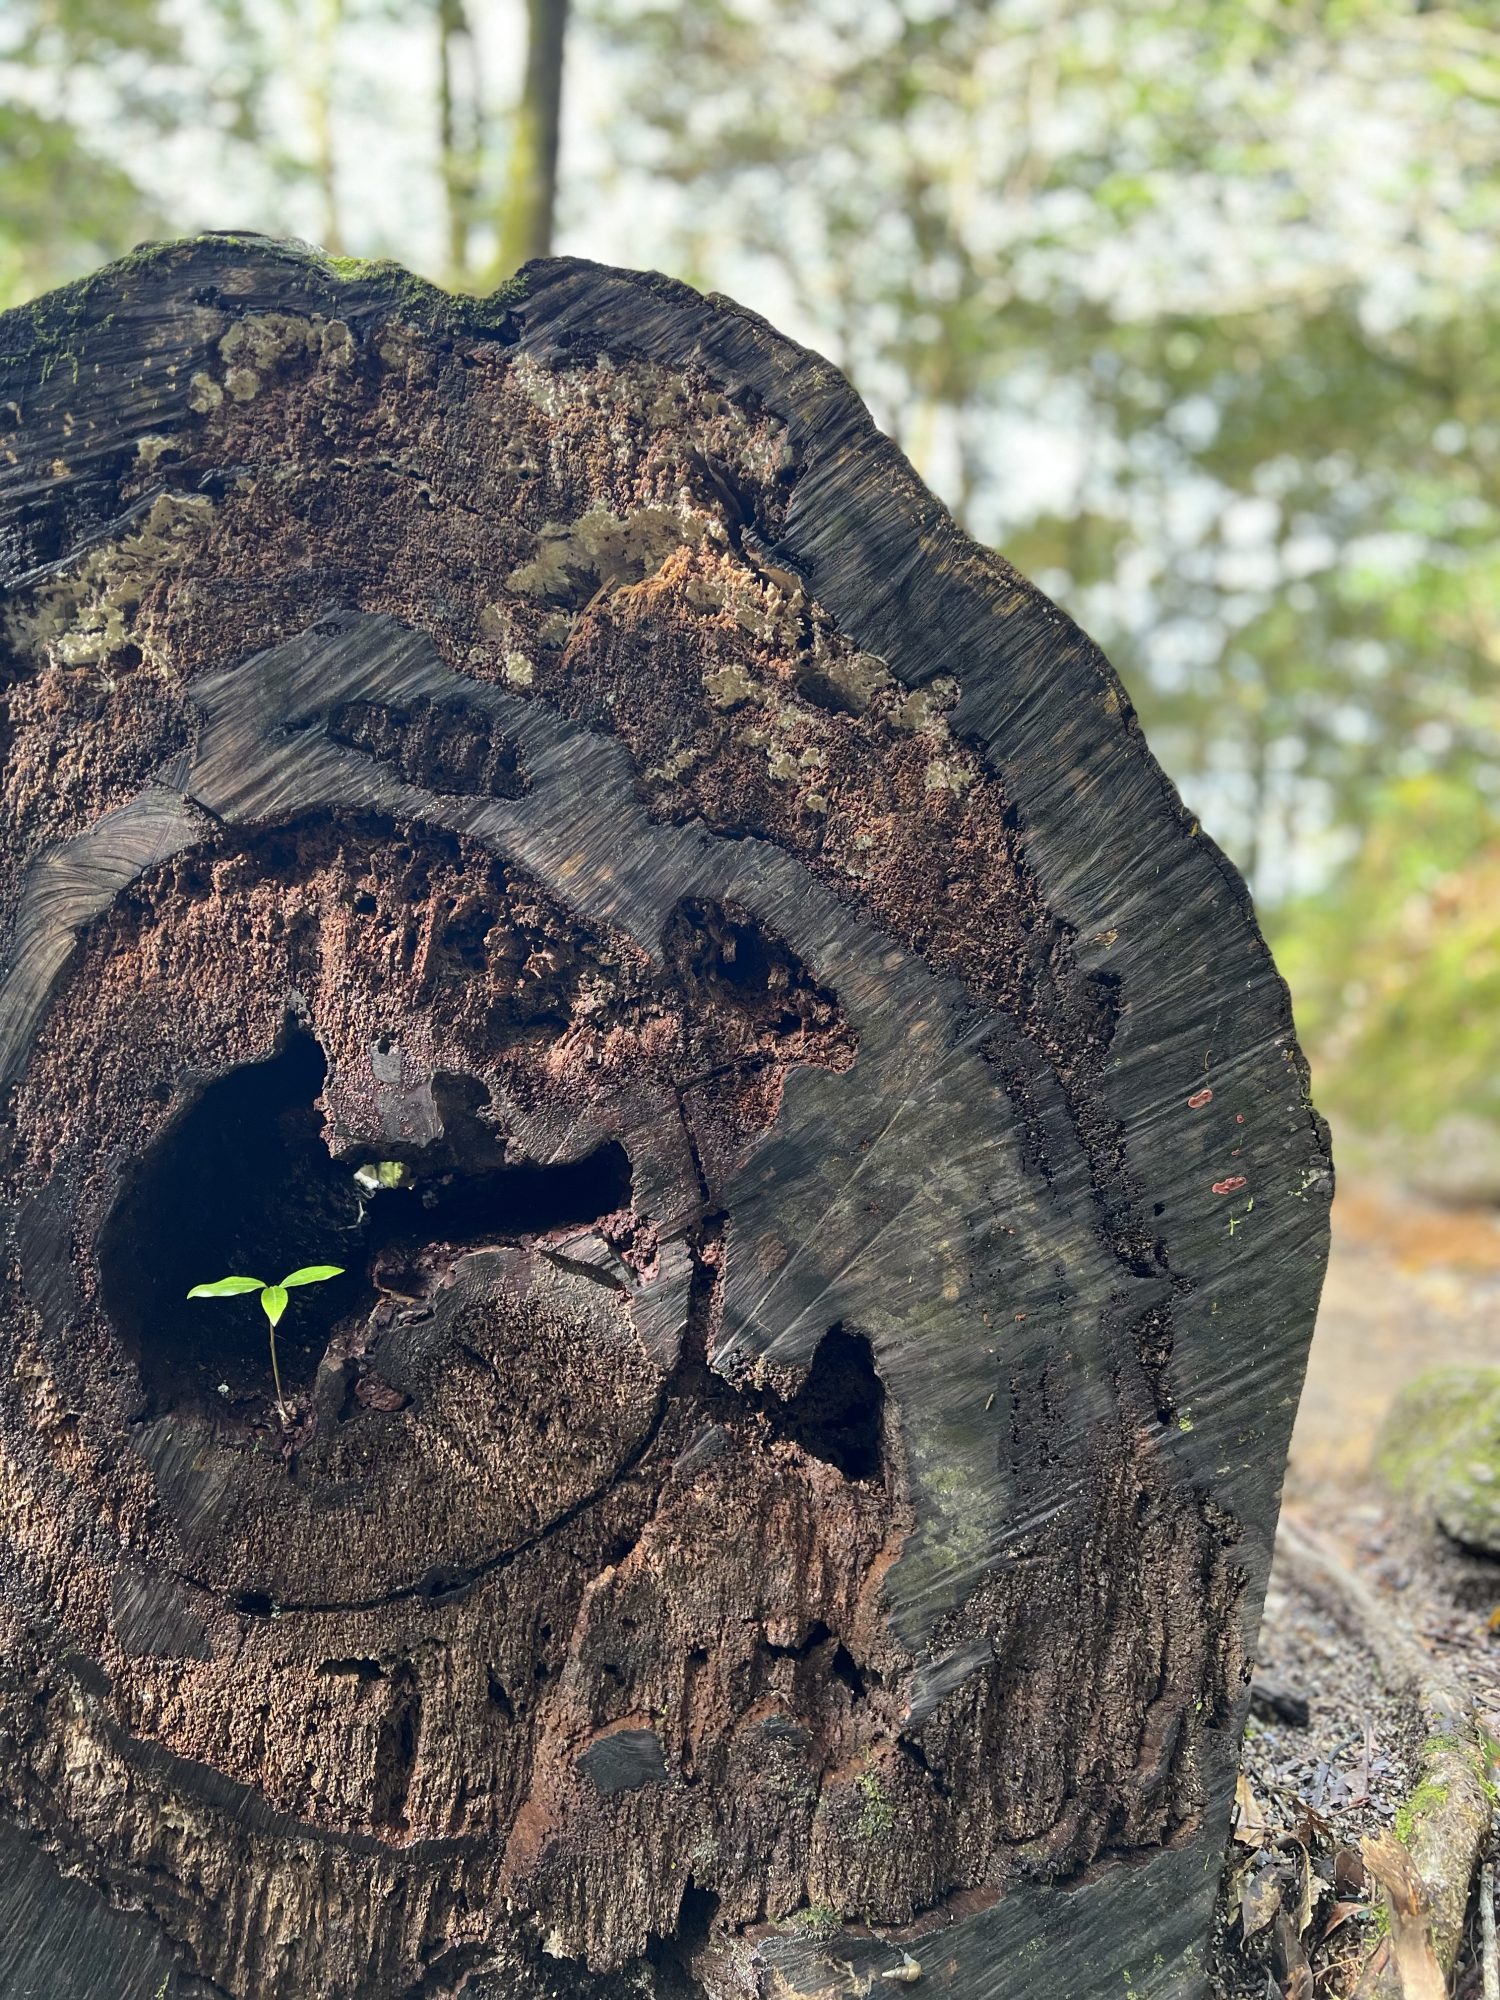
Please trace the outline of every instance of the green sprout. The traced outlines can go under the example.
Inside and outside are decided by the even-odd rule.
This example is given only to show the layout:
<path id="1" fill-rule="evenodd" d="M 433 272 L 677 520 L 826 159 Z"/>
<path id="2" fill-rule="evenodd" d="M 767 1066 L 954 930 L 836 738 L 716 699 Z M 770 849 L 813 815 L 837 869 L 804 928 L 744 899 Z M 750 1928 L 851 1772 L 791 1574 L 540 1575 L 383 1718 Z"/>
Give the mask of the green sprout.
<path id="1" fill-rule="evenodd" d="M 214 1282 L 195 1285 L 187 1294 L 188 1299 L 230 1296 L 257 1291 L 269 1324 L 270 1357 L 278 1412 L 284 1424 L 290 1424 L 290 1419 L 283 1396 L 276 1351 L 276 1328 L 287 1308 L 289 1288 L 320 1282 L 343 1274 L 343 1267 L 328 1265 L 315 1265 L 299 1268 L 283 1278 L 279 1284 L 269 1285 L 259 1279 L 243 1276 L 229 1276 Z"/>

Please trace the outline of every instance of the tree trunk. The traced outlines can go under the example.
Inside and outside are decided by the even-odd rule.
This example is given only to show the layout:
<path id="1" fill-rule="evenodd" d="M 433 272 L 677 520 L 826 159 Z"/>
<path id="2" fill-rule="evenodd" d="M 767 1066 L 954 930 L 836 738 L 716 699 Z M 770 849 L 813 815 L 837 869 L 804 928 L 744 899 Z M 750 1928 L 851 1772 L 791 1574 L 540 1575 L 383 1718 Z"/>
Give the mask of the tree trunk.
<path id="1" fill-rule="evenodd" d="M 312 68 L 307 87 L 307 116 L 313 147 L 313 170 L 320 199 L 322 246 L 329 254 L 341 255 L 344 250 L 335 141 L 335 93 L 339 67 L 338 45 L 343 24 L 344 0 L 320 0 L 312 21 L 307 58 Z"/>
<path id="2" fill-rule="evenodd" d="M 463 285 L 470 275 L 470 244 L 482 146 L 482 115 L 477 51 L 464 0 L 438 0 L 439 75 L 438 80 L 439 137 L 446 231 L 446 278 L 451 286 Z"/>
<path id="3" fill-rule="evenodd" d="M 526 0 L 528 35 L 526 65 L 521 98 L 517 108 L 501 214 L 498 257 L 500 277 L 509 276 L 525 262 L 551 255 L 556 200 L 565 40 L 569 0 Z"/>
<path id="4" fill-rule="evenodd" d="M 6 319 L 0 553 L 9 593 L 0 1063 L 10 1093 L 0 1419 L 0 1990 L 34 1995 L 725 2000 L 866 1992 L 886 1975 L 937 1996 L 1197 1997 L 1282 1468 L 1324 1257 L 1329 1162 L 1279 982 L 1235 873 L 1181 810 L 1104 659 L 1038 592 L 956 531 L 830 367 L 745 313 L 658 278 L 557 261 L 488 301 L 452 301 L 383 267 L 345 278 L 299 249 L 216 237 L 153 249 Z M 278 1416 L 257 1298 L 186 1299 L 196 1283 L 327 1262 L 344 1276 L 291 1290 L 278 1344 L 289 1418 Z"/>

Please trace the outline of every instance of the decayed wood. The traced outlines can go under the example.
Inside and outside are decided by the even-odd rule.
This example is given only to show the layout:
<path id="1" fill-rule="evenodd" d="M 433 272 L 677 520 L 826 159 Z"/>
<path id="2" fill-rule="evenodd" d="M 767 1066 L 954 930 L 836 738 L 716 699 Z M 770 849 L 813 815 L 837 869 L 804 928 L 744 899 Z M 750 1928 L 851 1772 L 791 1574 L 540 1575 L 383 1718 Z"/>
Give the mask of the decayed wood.
<path id="1" fill-rule="evenodd" d="M 0 1824 L 18 1860 L 0 1887 L 0 1961 L 44 1992 L 390 1996 L 834 1995 L 907 1982 L 939 1995 L 1196 1996 L 1286 1444 L 1322 1267 L 1330 1173 L 1281 988 L 1233 871 L 1182 811 L 1098 652 L 1017 575 L 959 535 L 831 370 L 742 311 L 656 279 L 556 261 L 465 307 L 383 267 L 338 267 L 299 249 L 213 237 L 153 250 L 4 322 L 7 702 L 0 1070 L 10 1093 L 3 1323 Z M 293 1420 L 278 1420 L 255 1300 L 187 1303 L 194 1281 L 337 1262 L 347 1277 L 294 1295 L 279 1349 Z"/>

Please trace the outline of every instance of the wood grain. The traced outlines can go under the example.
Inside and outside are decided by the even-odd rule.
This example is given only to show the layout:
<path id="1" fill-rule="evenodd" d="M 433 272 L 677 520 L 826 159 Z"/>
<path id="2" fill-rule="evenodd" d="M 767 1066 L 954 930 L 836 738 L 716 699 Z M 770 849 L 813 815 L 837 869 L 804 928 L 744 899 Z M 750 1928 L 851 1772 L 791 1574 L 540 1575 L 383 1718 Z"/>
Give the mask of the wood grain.
<path id="1" fill-rule="evenodd" d="M 1234 871 L 1182 809 L 1098 651 L 1019 575 L 960 535 L 831 368 L 741 309 L 657 278 L 554 260 L 486 302 L 450 301 L 388 267 L 338 268 L 301 248 L 214 236 L 149 250 L 4 321 L 5 819 L 0 831 L 0 1071 L 10 1095 L 2 1187 L 11 1249 L 1 1323 L 0 1828 L 18 1856 L 13 1911 L 81 1912 L 0 1935 L 0 1970 L 36 1993 L 137 1994 L 150 1974 L 240 1996 L 750 1996 L 862 1992 L 893 1970 L 937 1995 L 1197 1996 L 1284 1458 L 1325 1255 L 1330 1164 L 1281 986 Z M 348 1275 L 293 1294 L 279 1350 L 296 1423 L 277 1421 L 254 1299 L 186 1303 L 189 1282 L 319 1260 Z M 399 1161 L 399 1189 L 362 1190 L 355 1169 Z"/>

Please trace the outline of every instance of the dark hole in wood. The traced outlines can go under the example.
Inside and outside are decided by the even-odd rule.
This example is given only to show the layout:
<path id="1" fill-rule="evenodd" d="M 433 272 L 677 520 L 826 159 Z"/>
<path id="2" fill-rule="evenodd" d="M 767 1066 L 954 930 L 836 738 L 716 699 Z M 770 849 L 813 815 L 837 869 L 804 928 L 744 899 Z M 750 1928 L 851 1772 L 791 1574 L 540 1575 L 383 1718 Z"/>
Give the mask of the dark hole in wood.
<path id="1" fill-rule="evenodd" d="M 864 1700 L 868 1692 L 866 1679 L 851 1655 L 841 1643 L 836 1647 L 831 1664 L 832 1675 L 846 1687 L 855 1701 Z"/>
<path id="2" fill-rule="evenodd" d="M 713 1921 L 720 1906 L 720 1898 L 711 1891 L 698 1885 L 690 1874 L 685 1888 L 679 1910 L 677 1936 L 679 1943 L 691 1950 L 695 1950 L 707 1942 Z"/>
<path id="3" fill-rule="evenodd" d="M 782 1646 L 767 1640 L 763 1642 L 766 1652 L 773 1657 L 806 1660 L 816 1650 L 827 1643 L 833 1635 L 829 1627 L 821 1621 L 816 1621 L 810 1626 L 804 1640 L 799 1644 Z"/>
<path id="4" fill-rule="evenodd" d="M 933 1786 L 939 1797 L 946 1799 L 951 1796 L 951 1789 L 941 1770 L 930 1761 L 921 1743 L 913 1736 L 902 1736 L 899 1740 L 899 1747 L 926 1776 Z"/>
<path id="5" fill-rule="evenodd" d="M 690 1874 L 682 1895 L 675 1932 L 669 1937 L 651 1939 L 644 1957 L 655 1975 L 652 1990 L 662 2000 L 700 2000 L 706 1990 L 692 1970 L 691 1959 L 707 1945 L 720 1907 L 720 1898 L 708 1889 L 700 1887 Z"/>
<path id="6" fill-rule="evenodd" d="M 805 1384 L 786 1406 L 787 1432 L 810 1453 L 837 1467 L 850 1479 L 872 1479 L 880 1474 L 885 1389 L 874 1364 L 870 1342 L 865 1336 L 836 1326 L 819 1341 Z"/>
<path id="7" fill-rule="evenodd" d="M 674 910 L 665 927 L 663 943 L 668 963 L 685 986 L 711 1003 L 732 1008 L 761 1033 L 779 1037 L 810 1033 L 854 1045 L 835 993 L 819 985 L 798 955 L 741 908 L 689 897 Z"/>
<path id="8" fill-rule="evenodd" d="M 869 707 L 869 698 L 862 698 L 857 688 L 841 686 L 833 677 L 814 664 L 805 664 L 798 673 L 795 682 L 797 692 L 802 698 L 831 712 L 858 717 Z"/>
<path id="9" fill-rule="evenodd" d="M 308 1385 L 337 1322 L 369 1311 L 381 1288 L 396 1290 L 424 1247 L 501 1242 L 598 1219 L 629 1205 L 632 1170 L 623 1146 L 608 1141 L 579 1162 L 504 1166 L 501 1144 L 477 1116 L 487 1093 L 474 1078 L 438 1077 L 432 1088 L 444 1126 L 443 1139 L 422 1151 L 404 1149 L 411 1184 L 363 1195 L 353 1178 L 361 1157 L 331 1158 L 315 1104 L 327 1067 L 315 1037 L 290 1022 L 274 1055 L 215 1080 L 156 1138 L 100 1231 L 99 1268 L 103 1306 L 140 1368 L 146 1415 L 188 1405 L 230 1413 L 245 1399 L 261 1410 L 271 1390 L 266 1319 L 256 1295 L 189 1301 L 189 1287 L 235 1273 L 273 1283 L 299 1266 L 324 1262 L 344 1267 L 344 1276 L 294 1289 L 276 1337 L 283 1386 L 289 1397 Z"/>

